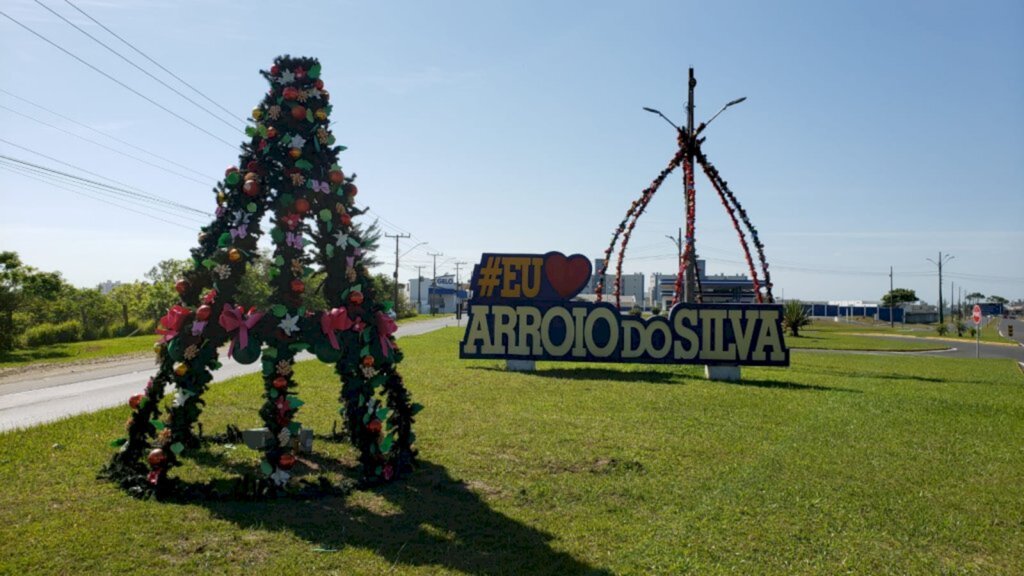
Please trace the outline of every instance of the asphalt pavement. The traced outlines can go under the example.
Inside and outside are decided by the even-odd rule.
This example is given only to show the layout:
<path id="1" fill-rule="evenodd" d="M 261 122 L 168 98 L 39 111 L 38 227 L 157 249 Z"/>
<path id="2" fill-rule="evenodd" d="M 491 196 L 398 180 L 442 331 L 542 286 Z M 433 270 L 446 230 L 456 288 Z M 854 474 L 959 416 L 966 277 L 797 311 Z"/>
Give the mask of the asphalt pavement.
<path id="1" fill-rule="evenodd" d="M 157 371 L 152 355 L 145 355 L 80 365 L 50 365 L 0 377 L 0 431 L 22 428 L 119 405 L 126 405 L 127 398 L 143 389 L 150 376 Z M 426 333 L 448 326 L 455 326 L 457 322 L 453 315 L 400 325 L 395 337 L 413 336 Z M 248 365 L 240 364 L 226 357 L 225 353 L 220 356 L 224 367 L 214 372 L 214 383 L 238 376 L 258 372 L 261 368 L 259 361 Z M 303 353 L 296 357 L 300 361 L 314 358 L 310 353 Z"/>

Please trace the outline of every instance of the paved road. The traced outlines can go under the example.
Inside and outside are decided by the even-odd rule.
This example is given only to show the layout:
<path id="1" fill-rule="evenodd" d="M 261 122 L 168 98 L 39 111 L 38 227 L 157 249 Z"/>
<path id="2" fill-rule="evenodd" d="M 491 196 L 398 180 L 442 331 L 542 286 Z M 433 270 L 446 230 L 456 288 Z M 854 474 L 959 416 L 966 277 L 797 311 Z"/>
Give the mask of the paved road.
<path id="1" fill-rule="evenodd" d="M 1009 358 L 1024 363 L 1024 347 L 1018 346 L 981 343 L 976 353 L 976 346 L 974 341 L 964 340 L 947 340 L 934 338 L 914 338 L 914 342 L 918 341 L 948 347 L 944 350 L 920 352 L 898 352 L 902 354 L 911 353 L 963 358 L 975 358 L 977 353 L 979 358 Z M 907 341 L 904 337 L 873 336 L 881 339 L 900 340 Z"/>
<path id="2" fill-rule="evenodd" d="M 1014 332 L 1013 339 L 1023 346 L 1024 346 L 1024 320 L 1016 319 L 1001 319 L 1000 332 L 1004 337 L 1008 337 L 1008 327 L 1012 325 Z"/>
<path id="3" fill-rule="evenodd" d="M 142 390 L 149 377 L 156 371 L 152 355 L 141 357 L 122 358 L 108 362 L 80 365 L 56 365 L 27 371 L 0 378 L 0 431 L 27 427 L 109 407 L 124 404 L 129 396 Z M 396 336 L 400 337 L 418 335 L 456 324 L 455 317 L 447 316 L 412 323 L 400 326 Z M 262 367 L 259 362 L 247 365 L 237 363 L 222 354 L 223 367 L 214 372 L 214 383 L 237 376 L 257 372 Z M 312 355 L 305 353 L 298 355 L 298 360 L 311 359 Z"/>

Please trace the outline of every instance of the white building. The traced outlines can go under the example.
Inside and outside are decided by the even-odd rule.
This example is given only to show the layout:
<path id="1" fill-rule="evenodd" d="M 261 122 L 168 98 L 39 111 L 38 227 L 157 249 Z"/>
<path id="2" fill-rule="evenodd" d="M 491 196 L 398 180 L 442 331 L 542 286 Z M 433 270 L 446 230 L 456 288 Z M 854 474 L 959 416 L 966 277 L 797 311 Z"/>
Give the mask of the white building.
<path id="1" fill-rule="evenodd" d="M 447 314 L 454 313 L 458 305 L 468 299 L 468 294 L 464 286 L 457 286 L 455 275 L 443 275 L 435 279 L 425 278 L 413 278 L 409 280 L 407 295 L 411 306 L 422 314 L 434 312 Z"/>

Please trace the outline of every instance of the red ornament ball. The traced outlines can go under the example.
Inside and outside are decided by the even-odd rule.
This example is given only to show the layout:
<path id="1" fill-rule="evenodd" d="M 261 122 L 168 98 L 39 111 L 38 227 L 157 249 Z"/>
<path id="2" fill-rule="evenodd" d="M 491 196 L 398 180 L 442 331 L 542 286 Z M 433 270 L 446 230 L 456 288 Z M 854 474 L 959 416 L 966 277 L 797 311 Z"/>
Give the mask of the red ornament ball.
<path id="1" fill-rule="evenodd" d="M 291 115 L 294 120 L 302 120 L 306 118 L 306 108 L 303 106 L 296 106 L 291 109 Z"/>
<path id="2" fill-rule="evenodd" d="M 318 78 L 314 83 L 315 88 L 319 90 L 322 90 L 324 86 L 324 82 L 320 79 Z"/>
<path id="3" fill-rule="evenodd" d="M 340 218 L 342 225 L 347 226 L 351 226 L 352 220 L 350 215 L 348 214 L 342 214 Z"/>
<path id="4" fill-rule="evenodd" d="M 254 160 L 247 162 L 246 168 L 248 172 L 258 172 L 259 170 L 259 165 L 258 161 Z"/>
<path id="5" fill-rule="evenodd" d="M 280 391 L 285 390 L 288 386 L 288 380 L 282 376 L 278 376 L 273 380 L 272 385 L 275 389 Z"/>
<path id="6" fill-rule="evenodd" d="M 167 461 L 167 457 L 161 448 L 156 448 L 149 453 L 147 457 L 147 461 L 152 468 L 156 468 L 161 466 Z"/>
<path id="7" fill-rule="evenodd" d="M 205 304 L 198 307 L 196 313 L 196 317 L 198 321 L 204 322 L 208 320 L 212 312 L 211 306 Z"/>
<path id="8" fill-rule="evenodd" d="M 290 86 L 283 89 L 283 97 L 287 100 L 296 100 L 299 94 L 299 90 L 294 87 Z"/>
<path id="9" fill-rule="evenodd" d="M 345 177 L 343 172 L 339 170 L 332 170 L 329 174 L 329 179 L 332 184 L 343 184 Z"/>
<path id="10" fill-rule="evenodd" d="M 306 70 L 302 67 L 300 66 L 294 70 L 295 78 L 299 80 L 306 78 L 307 74 Z"/>
<path id="11" fill-rule="evenodd" d="M 271 75 L 275 76 L 279 74 L 280 70 L 279 66 L 275 65 L 273 65 L 270 70 Z"/>
<path id="12" fill-rule="evenodd" d="M 143 398 L 146 396 L 141 393 L 132 395 L 129 399 L 129 405 L 132 410 L 137 410 L 139 407 Z"/>
<path id="13" fill-rule="evenodd" d="M 305 291 L 305 286 L 302 280 L 295 278 L 290 283 L 290 287 L 293 292 L 297 293 L 301 293 Z"/>
<path id="14" fill-rule="evenodd" d="M 278 134 L 278 130 L 273 126 L 271 126 L 267 128 L 267 137 L 268 139 L 272 139 L 276 138 Z"/>
<path id="15" fill-rule="evenodd" d="M 358 194 L 358 190 L 357 186 L 353 183 L 349 183 L 345 185 L 344 189 L 347 194 L 353 197 Z"/>
<path id="16" fill-rule="evenodd" d="M 362 304 L 364 300 L 364 297 L 361 291 L 355 291 L 349 294 L 349 299 L 350 303 L 357 306 Z"/>
<path id="17" fill-rule="evenodd" d="M 375 435 L 379 434 L 382 430 L 383 426 L 381 421 L 378 419 L 372 419 L 367 425 L 367 430 Z"/>
<path id="18" fill-rule="evenodd" d="M 293 467 L 296 462 L 295 456 L 288 454 L 282 454 L 278 460 L 278 467 L 284 470 L 289 470 Z"/>
<path id="19" fill-rule="evenodd" d="M 189 289 L 190 285 L 188 281 L 183 279 L 179 279 L 175 284 L 175 288 L 176 292 L 180 295 L 184 295 Z"/>
<path id="20" fill-rule="evenodd" d="M 362 365 L 366 367 L 371 367 L 375 364 L 375 360 L 373 356 L 364 356 L 362 359 Z"/>
<path id="21" fill-rule="evenodd" d="M 254 180 L 247 180 L 243 186 L 243 192 L 250 197 L 254 197 L 260 194 L 260 185 L 258 181 Z"/>
<path id="22" fill-rule="evenodd" d="M 310 203 L 304 198 L 300 198 L 295 201 L 294 205 L 295 209 L 298 213 L 303 214 L 309 211 L 310 207 Z"/>
<path id="23" fill-rule="evenodd" d="M 238 168 L 234 166 L 229 166 L 225 171 L 225 176 L 232 174 L 230 173 L 238 172 Z"/>

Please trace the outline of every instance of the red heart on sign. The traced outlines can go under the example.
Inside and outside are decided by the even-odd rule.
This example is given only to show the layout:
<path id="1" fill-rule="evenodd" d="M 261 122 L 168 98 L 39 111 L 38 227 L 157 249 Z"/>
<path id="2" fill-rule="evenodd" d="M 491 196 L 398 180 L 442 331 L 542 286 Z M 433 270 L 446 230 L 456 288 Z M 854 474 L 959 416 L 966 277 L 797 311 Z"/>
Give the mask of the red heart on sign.
<path id="1" fill-rule="evenodd" d="M 545 256 L 544 268 L 546 277 L 550 285 L 563 299 L 567 299 L 577 294 L 589 281 L 591 274 L 591 266 L 587 257 L 579 254 L 568 257 L 558 252 L 552 252 Z"/>

